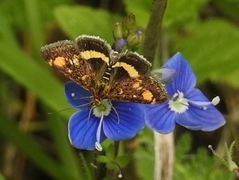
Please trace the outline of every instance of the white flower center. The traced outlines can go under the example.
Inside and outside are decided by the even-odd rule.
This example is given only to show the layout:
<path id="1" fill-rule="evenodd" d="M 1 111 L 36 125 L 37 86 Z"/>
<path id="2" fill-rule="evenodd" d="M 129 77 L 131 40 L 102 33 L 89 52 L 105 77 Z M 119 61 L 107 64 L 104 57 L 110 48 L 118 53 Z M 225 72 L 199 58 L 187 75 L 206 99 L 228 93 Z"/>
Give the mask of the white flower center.
<path id="1" fill-rule="evenodd" d="M 93 113 L 96 117 L 101 118 L 103 114 L 103 116 L 108 116 L 110 113 L 112 106 L 112 105 L 108 99 L 103 99 L 100 104 L 93 108 Z"/>
<path id="2" fill-rule="evenodd" d="M 188 108 L 189 105 L 188 100 L 189 99 L 184 98 L 184 94 L 183 93 L 178 91 L 178 92 L 174 94 L 173 98 L 170 100 L 169 101 L 169 108 L 173 111 L 177 113 L 181 113 L 185 112 Z"/>

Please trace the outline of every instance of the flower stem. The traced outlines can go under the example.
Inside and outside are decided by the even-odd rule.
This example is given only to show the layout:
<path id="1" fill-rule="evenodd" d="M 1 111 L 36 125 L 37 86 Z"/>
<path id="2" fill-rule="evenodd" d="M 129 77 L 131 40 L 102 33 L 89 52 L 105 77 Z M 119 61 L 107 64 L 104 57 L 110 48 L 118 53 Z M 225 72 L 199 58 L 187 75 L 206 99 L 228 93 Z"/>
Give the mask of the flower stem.
<path id="1" fill-rule="evenodd" d="M 233 171 L 238 179 L 239 179 L 239 173 L 238 169 L 234 169 Z"/>
<path id="2" fill-rule="evenodd" d="M 114 141 L 114 157 L 115 159 L 118 155 L 119 149 L 119 142 L 121 141 Z"/>
<path id="3" fill-rule="evenodd" d="M 111 177 L 109 178 L 117 180 L 118 178 L 118 173 L 119 175 L 118 171 L 116 172 L 115 170 L 109 169 L 107 171 L 107 177 Z M 113 162 L 114 160 L 118 155 L 119 149 L 119 145 L 120 141 L 114 141 L 114 153 Z M 116 164 L 118 165 L 117 162 Z"/>
<path id="4" fill-rule="evenodd" d="M 167 1 L 168 0 L 155 0 L 153 5 L 151 14 L 145 33 L 145 38 L 143 46 L 143 54 L 146 58 L 148 61 L 152 62 L 154 59 L 157 47 L 159 42 L 163 42 L 159 39 L 161 39 L 161 27 L 164 14 L 166 9 Z"/>

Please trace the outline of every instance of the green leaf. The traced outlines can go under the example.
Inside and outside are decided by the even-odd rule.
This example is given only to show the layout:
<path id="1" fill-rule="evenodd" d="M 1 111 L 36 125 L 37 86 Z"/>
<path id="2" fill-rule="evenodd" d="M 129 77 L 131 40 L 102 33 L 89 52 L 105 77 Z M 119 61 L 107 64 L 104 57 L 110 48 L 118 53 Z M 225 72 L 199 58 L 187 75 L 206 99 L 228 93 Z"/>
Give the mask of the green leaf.
<path id="1" fill-rule="evenodd" d="M 26 87 L 36 94 L 44 102 L 50 107 L 55 110 L 60 110 L 70 106 L 66 102 L 63 91 L 63 86 L 49 71 L 46 67 L 39 66 L 39 64 L 33 59 L 27 56 L 20 49 L 16 48 L 9 48 L 13 46 L 7 42 L 0 40 L 0 59 L 2 59 L 0 65 L 0 69 L 9 75 L 13 78 L 19 83 Z M 64 111 L 60 114 L 66 116 L 64 117 L 69 117 L 69 112 Z"/>
<path id="2" fill-rule="evenodd" d="M 106 155 L 105 155 L 110 161 L 114 161 L 114 145 L 112 142 L 105 150 Z"/>
<path id="3" fill-rule="evenodd" d="M 97 157 L 97 161 L 101 162 L 102 163 L 109 163 L 110 161 L 106 156 L 100 155 Z"/>
<path id="4" fill-rule="evenodd" d="M 105 39 L 109 42 L 113 42 L 112 30 L 115 22 L 118 20 L 120 20 L 119 16 L 110 13 L 102 9 L 94 9 L 89 7 L 83 6 L 60 6 L 55 9 L 54 13 L 57 20 L 60 26 L 66 34 L 70 36 L 73 39 L 82 34 L 92 35 L 99 36 Z"/>
<path id="5" fill-rule="evenodd" d="M 215 162 L 213 157 L 209 156 L 208 154 L 208 150 L 204 148 L 198 148 L 196 152 L 191 153 L 190 154 L 188 150 L 192 147 L 191 142 L 191 138 L 189 134 L 185 133 L 180 136 L 180 138 L 175 147 L 174 172 L 174 180 L 189 179 L 198 180 L 206 179 L 219 180 L 231 180 L 235 179 L 231 176 L 231 174 L 227 169 L 219 168 Z"/>
<path id="6" fill-rule="evenodd" d="M 114 162 L 108 162 L 106 165 L 107 169 L 109 169 L 117 171 L 119 170 L 119 166 Z"/>
<path id="7" fill-rule="evenodd" d="M 35 55 L 35 57 L 40 57 L 39 51 L 40 47 L 44 44 L 43 37 L 42 29 L 38 27 L 41 27 L 40 15 L 40 11 L 38 10 L 40 1 L 30 0 L 24 0 L 25 9 L 26 13 L 25 20 L 27 23 L 27 33 L 28 33 L 30 37 L 29 39 L 32 46 L 33 47 L 31 47 Z"/>
<path id="8" fill-rule="evenodd" d="M 0 16 L 0 20 L 1 24 L 0 29 L 0 57 L 1 61 L 0 65 L 0 69 L 14 79 L 20 84 L 29 89 L 51 108 L 58 111 L 69 106 L 66 101 L 64 97 L 63 89 L 63 85 L 52 75 L 47 67 L 48 65 L 40 66 L 37 60 L 44 61 L 43 59 L 34 59 L 26 55 L 21 49 L 16 42 L 13 34 L 7 23 Z M 60 114 L 66 116 L 64 117 L 69 117 L 69 111 L 65 111 Z"/>
<path id="9" fill-rule="evenodd" d="M 213 19 L 215 20 L 210 20 L 203 23 L 198 24 L 189 32 L 187 36 L 182 36 L 178 37 L 177 42 L 174 48 L 174 51 L 181 51 L 184 56 L 190 63 L 197 77 L 199 83 L 207 79 L 210 79 L 214 81 L 223 81 L 239 87 L 238 78 L 233 75 L 239 74 L 239 63 L 238 59 L 239 55 L 238 45 L 239 39 L 239 32 L 237 28 L 226 22 L 218 19 Z"/>
<path id="10" fill-rule="evenodd" d="M 115 159 L 115 162 L 122 168 L 126 166 L 129 162 L 131 159 L 131 157 L 127 155 L 123 155 L 118 157 Z"/>
<path id="11" fill-rule="evenodd" d="M 181 26 L 189 24 L 189 22 L 193 21 L 197 19 L 199 15 L 199 11 L 202 6 L 208 0 L 196 0 L 192 1 L 186 0 L 178 0 L 180 1 L 174 0 L 169 0 L 167 6 L 166 12 L 164 17 L 163 24 L 164 27 L 169 28 Z"/>

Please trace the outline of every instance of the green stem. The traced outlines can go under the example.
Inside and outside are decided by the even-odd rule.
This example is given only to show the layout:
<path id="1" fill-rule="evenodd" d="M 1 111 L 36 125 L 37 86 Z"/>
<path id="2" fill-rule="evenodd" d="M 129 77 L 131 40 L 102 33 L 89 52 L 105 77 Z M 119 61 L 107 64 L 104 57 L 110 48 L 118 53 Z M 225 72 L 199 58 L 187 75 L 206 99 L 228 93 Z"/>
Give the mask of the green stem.
<path id="1" fill-rule="evenodd" d="M 119 149 L 119 145 L 120 141 L 114 141 L 114 157 L 115 159 L 118 155 Z"/>
<path id="2" fill-rule="evenodd" d="M 157 45 L 158 47 L 159 42 L 161 42 L 161 27 L 164 14 L 166 9 L 167 1 L 168 0 L 155 0 L 153 5 L 151 14 L 145 33 L 145 38 L 143 46 L 143 53 L 147 60 L 151 62 L 153 62 L 155 56 Z"/>
<path id="3" fill-rule="evenodd" d="M 113 158 L 113 164 L 114 162 L 119 168 L 120 169 L 119 165 L 115 162 L 114 161 L 117 157 L 118 155 L 119 149 L 119 145 L 120 141 L 114 141 L 114 158 L 113 156 L 114 160 Z M 119 173 L 117 172 L 116 174 L 116 171 L 111 169 L 108 169 L 107 172 L 107 177 L 111 178 L 112 179 L 118 179 L 117 174 Z"/>

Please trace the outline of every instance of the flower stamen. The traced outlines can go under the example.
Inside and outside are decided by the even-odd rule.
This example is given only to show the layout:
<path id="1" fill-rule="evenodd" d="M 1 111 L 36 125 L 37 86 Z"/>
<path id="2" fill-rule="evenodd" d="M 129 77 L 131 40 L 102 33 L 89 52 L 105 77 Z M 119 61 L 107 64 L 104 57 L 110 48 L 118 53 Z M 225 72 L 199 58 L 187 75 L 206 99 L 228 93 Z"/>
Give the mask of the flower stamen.
<path id="1" fill-rule="evenodd" d="M 104 99 L 100 102 L 101 103 L 97 105 L 92 107 L 93 111 L 93 113 L 96 117 L 101 118 L 102 114 L 102 112 L 104 116 L 108 116 L 110 113 L 112 106 L 109 100 L 108 99 Z"/>
<path id="2" fill-rule="evenodd" d="M 102 111 L 101 118 L 99 124 L 97 128 L 96 137 L 95 147 L 98 151 L 102 151 L 103 149 L 100 143 L 100 139 L 101 135 L 102 126 L 104 115 Z"/>
<path id="3" fill-rule="evenodd" d="M 212 103 L 215 107 L 218 103 L 219 105 L 220 99 L 220 97 L 218 96 L 217 96 L 212 99 Z"/>
<path id="4" fill-rule="evenodd" d="M 174 94 L 171 100 L 169 100 L 169 108 L 173 111 L 180 114 L 180 113 L 184 113 L 189 107 L 189 103 L 199 108 L 202 108 L 203 110 L 207 110 L 208 106 L 211 105 L 216 105 L 220 102 L 220 98 L 217 96 L 210 101 L 195 101 L 184 98 L 184 96 L 183 92 L 177 91 L 178 92 Z"/>
<path id="5" fill-rule="evenodd" d="M 207 110 L 207 107 L 211 105 L 215 105 L 214 106 L 218 104 L 220 101 L 220 100 L 219 96 L 217 96 L 213 98 L 212 101 L 195 101 L 189 100 L 187 101 L 194 105 L 198 107 L 204 109 L 202 110 Z"/>
<path id="6" fill-rule="evenodd" d="M 102 151 L 103 149 L 100 143 L 100 139 L 101 135 L 102 127 L 104 116 L 108 116 L 110 113 L 112 107 L 115 111 L 116 111 L 113 107 L 110 101 L 106 99 L 104 99 L 99 103 L 101 104 L 95 105 L 93 106 L 90 111 L 89 115 L 90 115 L 92 110 L 93 110 L 93 115 L 94 113 L 95 117 L 100 118 L 100 120 L 99 124 L 97 128 L 96 137 L 95 147 L 98 151 Z"/>
<path id="7" fill-rule="evenodd" d="M 115 163 L 119 170 L 118 174 L 118 178 L 122 178 L 123 177 L 120 165 L 118 163 L 114 162 L 111 163 Z"/>

